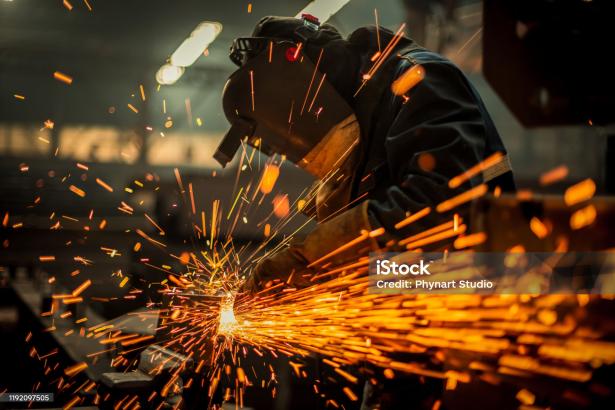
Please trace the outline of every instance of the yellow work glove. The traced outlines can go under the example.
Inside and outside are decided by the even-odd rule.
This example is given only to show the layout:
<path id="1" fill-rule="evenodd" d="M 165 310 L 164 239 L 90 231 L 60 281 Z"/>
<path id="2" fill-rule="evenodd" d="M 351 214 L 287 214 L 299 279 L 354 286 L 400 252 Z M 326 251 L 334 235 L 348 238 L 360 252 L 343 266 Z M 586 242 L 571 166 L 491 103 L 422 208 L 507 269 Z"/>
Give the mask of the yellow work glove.
<path id="1" fill-rule="evenodd" d="M 371 230 L 367 210 L 368 201 L 364 201 L 356 206 L 327 221 L 320 224 L 308 235 L 303 242 L 291 245 L 275 254 L 260 261 L 242 287 L 239 292 L 255 293 L 274 284 L 275 279 L 288 282 L 288 286 L 303 287 L 310 285 L 310 276 L 318 271 L 318 267 L 309 268 L 308 265 L 360 236 L 363 232 Z M 360 243 L 355 247 L 348 249 L 326 260 L 327 263 L 338 264 L 359 258 L 363 253 L 357 251 L 364 250 L 363 254 L 374 248 L 375 244 L 369 239 Z"/>

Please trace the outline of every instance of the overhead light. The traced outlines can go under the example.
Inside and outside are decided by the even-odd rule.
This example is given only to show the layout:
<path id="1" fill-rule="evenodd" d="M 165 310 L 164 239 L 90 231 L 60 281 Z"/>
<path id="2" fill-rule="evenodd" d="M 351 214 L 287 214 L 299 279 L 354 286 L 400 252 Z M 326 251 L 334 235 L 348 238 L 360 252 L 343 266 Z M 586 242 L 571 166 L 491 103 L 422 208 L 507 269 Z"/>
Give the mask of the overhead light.
<path id="1" fill-rule="evenodd" d="M 199 24 L 189 37 L 182 42 L 182 43 L 172 55 L 170 60 L 171 64 L 180 67 L 187 67 L 193 64 L 198 58 L 209 46 L 216 38 L 222 30 L 222 24 L 208 21 Z"/>
<path id="2" fill-rule="evenodd" d="M 156 75 L 156 79 L 159 84 L 166 85 L 171 85 L 175 83 L 183 74 L 185 70 L 183 67 L 179 67 L 171 64 L 165 64 L 157 71 Z"/>
<path id="3" fill-rule="evenodd" d="M 327 21 L 351 0 L 313 0 L 302 10 L 295 16 L 300 19 L 302 14 L 309 14 L 314 16 L 318 18 L 321 24 Z"/>

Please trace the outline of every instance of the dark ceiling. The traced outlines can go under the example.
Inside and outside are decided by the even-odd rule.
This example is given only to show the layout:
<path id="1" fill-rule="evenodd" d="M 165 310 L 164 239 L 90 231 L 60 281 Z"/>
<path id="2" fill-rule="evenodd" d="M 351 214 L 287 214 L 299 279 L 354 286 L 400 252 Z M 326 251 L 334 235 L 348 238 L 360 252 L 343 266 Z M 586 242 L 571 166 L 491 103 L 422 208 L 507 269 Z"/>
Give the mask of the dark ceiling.
<path id="1" fill-rule="evenodd" d="M 261 16 L 271 14 L 294 14 L 306 4 L 307 0 L 294 0 L 255 2 L 250 14 L 247 9 L 248 2 L 244 0 L 211 1 L 195 0 L 88 0 L 93 10 L 89 12 L 83 0 L 70 0 L 74 8 L 69 12 L 60 1 L 20 0 L 9 1 L 1 0 L 0 5 L 0 68 L 1 122 L 42 122 L 48 117 L 59 123 L 97 123 L 125 125 L 135 123 L 135 116 L 127 107 L 128 102 L 141 109 L 143 104 L 138 97 L 138 84 L 144 84 L 147 95 L 152 96 L 156 86 L 154 74 L 169 56 L 200 22 L 207 20 L 220 21 L 224 27 L 222 33 L 210 48 L 208 56 L 200 58 L 171 90 L 162 90 L 157 97 L 172 98 L 174 92 L 183 104 L 184 98 L 191 98 L 195 113 L 203 108 L 208 94 L 219 94 L 218 90 L 233 66 L 228 60 L 228 46 L 234 36 L 248 34 Z M 74 82 L 69 86 L 54 79 L 53 74 L 56 70 L 73 76 Z M 112 119 L 108 113 L 109 106 L 116 106 L 116 113 Z M 26 101 L 15 101 L 13 94 L 25 95 Z M 158 108 L 142 110 L 141 114 L 162 111 Z M 161 98 L 152 98 L 151 104 L 161 104 Z M 164 119 L 142 118 L 143 123 Z M 171 103 L 168 108 L 172 113 L 178 109 Z"/>
<path id="2" fill-rule="evenodd" d="M 252 2 L 252 12 L 248 13 L 248 0 L 209 1 L 196 0 L 87 0 L 93 11 L 88 10 L 85 0 L 69 0 L 74 9 L 68 11 L 59 0 L 0 0 L 0 123 L 25 123 L 42 124 L 49 117 L 59 126 L 67 124 L 96 124 L 135 127 L 149 126 L 160 128 L 168 115 L 178 119 L 176 127 L 186 127 L 185 100 L 190 99 L 194 115 L 202 118 L 205 130 L 220 132 L 227 125 L 219 107 L 220 93 L 226 78 L 234 67 L 228 59 L 228 48 L 233 38 L 249 34 L 258 20 L 265 15 L 294 15 L 308 4 L 309 0 L 257 0 Z M 185 38 L 205 19 L 223 23 L 223 31 L 210 48 L 208 56 L 202 56 L 175 85 L 156 91 L 155 73 Z M 360 25 L 373 24 L 374 8 L 378 7 L 383 25 L 396 26 L 401 22 L 400 2 L 394 1 L 383 4 L 376 0 L 353 0 L 332 21 L 346 33 Z M 73 76 L 74 82 L 69 86 L 52 78 L 55 70 Z M 139 84 L 144 84 L 147 102 L 140 101 Z M 162 98 L 166 100 L 168 114 L 162 114 Z M 137 116 L 126 106 L 132 104 L 140 111 Z M 14 99 L 13 94 L 25 95 L 25 101 Z M 113 115 L 108 113 L 109 107 L 116 107 Z"/>

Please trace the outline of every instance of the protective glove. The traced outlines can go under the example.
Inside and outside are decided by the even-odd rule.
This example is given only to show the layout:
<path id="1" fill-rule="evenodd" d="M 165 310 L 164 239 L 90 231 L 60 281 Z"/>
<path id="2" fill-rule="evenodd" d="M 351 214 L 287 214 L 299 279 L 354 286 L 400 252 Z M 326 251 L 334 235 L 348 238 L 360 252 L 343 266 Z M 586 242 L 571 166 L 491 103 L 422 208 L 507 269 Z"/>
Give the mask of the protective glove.
<path id="1" fill-rule="evenodd" d="M 286 280 L 288 285 L 296 287 L 305 287 L 308 281 L 303 278 L 304 273 L 308 270 L 307 266 L 309 263 L 302 254 L 299 246 L 292 245 L 260 261 L 253 270 L 251 274 L 240 290 L 239 292 L 256 293 L 263 289 L 272 283 L 274 279 Z"/>
<path id="2" fill-rule="evenodd" d="M 355 207 L 350 209 L 331 219 L 318 225 L 305 239 L 302 243 L 291 244 L 288 248 L 260 261 L 242 287 L 239 292 L 257 293 L 275 280 L 287 281 L 289 286 L 298 287 L 305 287 L 311 283 L 309 277 L 318 271 L 318 266 L 308 266 L 313 262 L 334 251 L 372 229 L 368 218 L 368 201 L 364 201 Z M 363 254 L 378 247 L 373 239 L 368 238 L 356 245 L 324 260 L 322 264 L 329 263 L 335 265 L 356 259 Z"/>

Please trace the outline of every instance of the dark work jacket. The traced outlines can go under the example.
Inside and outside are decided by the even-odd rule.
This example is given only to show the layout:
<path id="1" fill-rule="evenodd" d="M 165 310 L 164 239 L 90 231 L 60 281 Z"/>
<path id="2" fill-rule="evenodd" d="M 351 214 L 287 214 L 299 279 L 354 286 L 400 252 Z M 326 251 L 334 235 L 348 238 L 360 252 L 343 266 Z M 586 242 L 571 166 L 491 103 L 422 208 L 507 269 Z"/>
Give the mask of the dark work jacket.
<path id="1" fill-rule="evenodd" d="M 375 227 L 381 226 L 396 236 L 408 236 L 451 219 L 451 214 L 438 214 L 435 210 L 437 204 L 484 182 L 480 173 L 454 190 L 448 187 L 448 181 L 496 152 L 506 153 L 505 147 L 479 95 L 464 74 L 452 62 L 437 54 L 424 49 L 405 38 L 354 99 L 352 103 L 361 127 L 361 139 L 359 158 L 352 184 L 351 201 L 366 195 L 371 223 Z M 406 94 L 408 100 L 393 94 L 390 87 L 393 81 L 415 64 L 419 64 L 425 69 L 425 77 Z M 363 73 L 371 65 L 369 59 L 375 51 L 375 29 L 361 29 L 351 35 L 350 40 L 364 44 Z M 393 226 L 410 214 L 426 207 L 431 207 L 432 211 L 428 216 L 405 228 L 398 231 Z M 487 183 L 492 190 L 498 185 L 503 192 L 515 190 L 512 172 L 508 172 Z M 419 157 L 428 153 L 435 161 L 433 169 L 424 169 L 419 166 Z M 381 29 L 382 44 L 387 44 L 392 34 Z M 466 206 L 451 211 L 465 215 Z"/>

